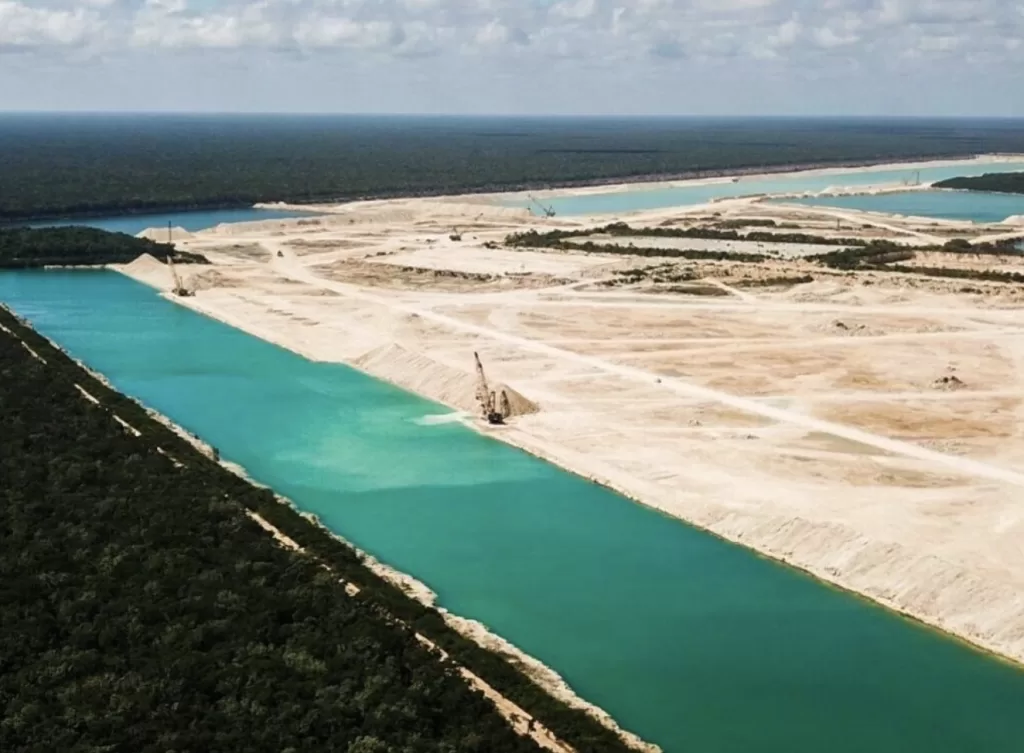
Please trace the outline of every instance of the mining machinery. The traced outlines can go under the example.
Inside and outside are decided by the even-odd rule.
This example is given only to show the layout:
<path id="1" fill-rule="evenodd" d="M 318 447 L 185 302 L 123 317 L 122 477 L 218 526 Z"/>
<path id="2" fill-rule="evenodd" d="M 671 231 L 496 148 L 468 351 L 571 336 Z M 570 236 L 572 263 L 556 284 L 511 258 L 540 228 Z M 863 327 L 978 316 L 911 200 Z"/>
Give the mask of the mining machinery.
<path id="1" fill-rule="evenodd" d="M 556 213 L 553 207 L 548 205 L 543 204 L 530 194 L 528 197 L 530 202 L 540 209 L 543 215 L 549 218 L 554 217 Z"/>
<path id="2" fill-rule="evenodd" d="M 490 425 L 502 425 L 511 414 L 511 406 L 506 392 L 502 389 L 499 396 L 494 391 L 490 390 L 483 367 L 478 354 L 474 351 L 474 356 L 477 375 L 477 389 L 476 396 L 481 408 L 482 416 Z"/>
<path id="3" fill-rule="evenodd" d="M 172 278 L 172 293 L 180 297 L 189 297 L 194 295 L 194 291 L 190 288 L 186 286 L 182 279 L 179 275 L 174 265 L 172 258 L 172 254 L 169 253 L 166 259 L 167 265 L 170 271 Z"/>

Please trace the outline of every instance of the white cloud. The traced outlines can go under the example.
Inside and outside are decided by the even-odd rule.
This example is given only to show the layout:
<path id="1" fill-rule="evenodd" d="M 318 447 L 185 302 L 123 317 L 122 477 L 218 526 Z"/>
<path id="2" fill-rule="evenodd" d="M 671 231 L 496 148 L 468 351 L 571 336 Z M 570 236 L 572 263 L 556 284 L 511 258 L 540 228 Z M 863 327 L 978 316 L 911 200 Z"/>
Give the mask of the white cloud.
<path id="1" fill-rule="evenodd" d="M 579 21 L 589 18 L 594 15 L 597 9 L 597 5 L 596 0 L 562 0 L 551 7 L 551 15 L 557 18 L 569 19 Z"/>
<path id="2" fill-rule="evenodd" d="M 130 45 L 142 48 L 186 48 L 229 49 L 250 46 L 272 46 L 280 42 L 276 27 L 265 15 L 266 4 L 255 3 L 238 7 L 229 13 L 223 12 L 205 14 L 190 12 L 184 0 L 147 0 L 146 7 L 135 16 L 130 39 Z"/>
<path id="3" fill-rule="evenodd" d="M 345 17 L 316 16 L 300 22 L 294 29 L 292 36 L 299 46 L 305 48 L 324 48 L 351 47 L 369 49 L 385 46 L 398 35 L 397 27 L 389 22 L 373 21 L 361 23 Z"/>
<path id="4" fill-rule="evenodd" d="M 69 46 L 82 44 L 102 30 L 102 24 L 94 12 L 84 8 L 68 9 L 59 8 L 33 7 L 17 0 L 0 0 L 0 48 L 38 47 L 50 45 Z"/>
<path id="5" fill-rule="evenodd" d="M 482 27 L 480 27 L 474 36 L 474 41 L 477 45 L 485 47 L 495 45 L 502 45 L 509 41 L 511 32 L 507 26 L 497 20 L 492 20 Z"/>
<path id="6" fill-rule="evenodd" d="M 859 65 L 864 68 L 862 86 L 866 93 L 881 82 L 895 88 L 910 73 L 935 82 L 936 90 L 949 91 L 934 65 L 944 60 L 979 78 L 1024 67 L 1024 3 L 1013 0 L 609 0 L 0 0 L 0 50 L 27 50 L 55 61 L 90 54 L 117 61 L 119 55 L 143 55 L 168 66 L 188 51 L 232 51 L 238 60 L 273 67 L 281 53 L 301 52 L 288 58 L 335 66 L 343 59 L 355 65 L 371 59 L 374 66 L 393 65 L 404 75 L 469 75 L 507 80 L 522 78 L 526 87 L 542 76 L 553 93 L 564 77 L 576 77 L 596 92 L 613 66 L 625 82 L 687 71 L 695 82 L 714 66 L 735 81 L 753 81 L 770 74 L 780 81 L 800 81 L 812 68 L 817 81 L 839 80 Z M 665 100 L 652 90 L 648 100 L 659 105 Z M 565 96 L 576 96 L 577 87 L 567 85 Z"/>

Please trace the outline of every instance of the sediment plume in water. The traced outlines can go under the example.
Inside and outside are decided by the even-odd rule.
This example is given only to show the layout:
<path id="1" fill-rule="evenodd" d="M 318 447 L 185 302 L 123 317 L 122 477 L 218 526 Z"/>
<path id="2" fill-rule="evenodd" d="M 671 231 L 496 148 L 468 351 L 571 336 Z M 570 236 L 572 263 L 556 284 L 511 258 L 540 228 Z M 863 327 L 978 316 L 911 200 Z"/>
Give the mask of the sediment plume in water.
<path id="1" fill-rule="evenodd" d="M 413 392 L 430 397 L 453 408 L 475 414 L 479 413 L 480 408 L 476 396 L 477 379 L 474 372 L 466 371 L 441 363 L 425 355 L 411 351 L 395 343 L 389 343 L 368 352 L 352 361 L 356 367 L 384 380 Z M 538 405 L 506 384 L 492 383 L 490 388 L 499 396 L 503 390 L 508 398 L 512 417 L 536 413 L 539 409 Z"/>

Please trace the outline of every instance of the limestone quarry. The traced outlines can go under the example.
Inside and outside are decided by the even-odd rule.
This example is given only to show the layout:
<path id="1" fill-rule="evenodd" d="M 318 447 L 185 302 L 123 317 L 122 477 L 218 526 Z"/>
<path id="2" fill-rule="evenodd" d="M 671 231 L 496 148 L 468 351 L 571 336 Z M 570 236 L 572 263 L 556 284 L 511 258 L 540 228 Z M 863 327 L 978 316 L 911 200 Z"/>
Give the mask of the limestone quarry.
<path id="1" fill-rule="evenodd" d="M 824 269 L 803 257 L 820 251 L 789 242 L 730 243 L 632 238 L 647 255 L 508 247 L 506 236 L 528 229 L 588 230 L 616 218 L 536 217 L 479 196 L 322 205 L 316 218 L 224 226 L 174 238 L 180 249 L 206 254 L 213 265 L 181 268 L 197 294 L 179 302 L 313 359 L 345 363 L 445 406 L 472 426 L 668 513 L 1019 661 L 1024 661 L 1024 470 L 1024 404 L 1024 294 L 1020 285 L 895 272 Z M 789 231 L 940 245 L 959 231 L 972 242 L 1011 234 L 1013 227 L 942 223 L 732 198 L 706 206 L 644 212 L 626 217 L 633 228 L 785 224 Z M 507 426 L 490 427 L 479 420 L 473 353 L 478 351 L 491 380 L 508 393 L 512 410 Z M 936 254 L 915 264 L 1024 273 L 1024 257 Z M 165 266 L 144 258 L 122 270 L 152 286 L 170 288 Z M 664 247 L 722 252 L 724 258 L 704 261 L 657 255 Z M 728 255 L 755 251 L 768 257 L 760 263 L 741 263 Z"/>

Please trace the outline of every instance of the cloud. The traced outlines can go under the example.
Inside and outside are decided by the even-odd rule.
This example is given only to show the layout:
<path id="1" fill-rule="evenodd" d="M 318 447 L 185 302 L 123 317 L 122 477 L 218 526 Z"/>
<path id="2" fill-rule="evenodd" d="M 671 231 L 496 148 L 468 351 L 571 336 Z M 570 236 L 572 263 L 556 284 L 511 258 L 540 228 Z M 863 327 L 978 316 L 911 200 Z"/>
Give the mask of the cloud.
<path id="1" fill-rule="evenodd" d="M 127 59 L 145 58 L 168 69 L 193 51 L 198 57 L 218 54 L 239 64 L 271 69 L 283 59 L 327 66 L 394 67 L 394 76 L 469 76 L 529 82 L 542 77 L 552 93 L 566 81 L 563 97 L 583 96 L 582 89 L 598 91 L 612 69 L 622 74 L 622 85 L 686 71 L 688 81 L 699 81 L 713 68 L 734 81 L 803 81 L 813 69 L 816 81 L 840 80 L 860 65 L 864 92 L 881 84 L 895 88 L 908 74 L 935 81 L 935 91 L 949 92 L 936 65 L 947 65 L 977 77 L 1008 76 L 1024 64 L 1024 6 L 1012 0 L 617 0 L 0 0 L 0 52 L 15 50 L 47 58 L 47 63 L 78 62 L 87 55 L 110 62 L 112 72 Z M 666 99 L 651 92 L 648 100 L 659 105 Z M 221 73 L 210 70 L 211 83 Z"/>
<path id="2" fill-rule="evenodd" d="M 33 7 L 17 0 L 0 0 L 0 48 L 34 48 L 44 46 L 78 46 L 99 35 L 104 26 L 95 13 L 86 8 L 65 9 L 61 8 Z"/>
<path id="3" fill-rule="evenodd" d="M 588 59 L 644 60 L 649 57 L 678 59 L 680 51 L 755 61 L 769 51 L 778 59 L 799 62 L 803 57 L 870 47 L 876 55 L 894 57 L 909 48 L 953 51 L 995 41 L 1004 50 L 1004 40 L 1024 37 L 1024 14 L 1019 4 L 1000 0 L 825 0 L 816 4 L 801 0 L 455 0 L 0 0 L 0 44 L 9 46 L 72 45 L 87 42 L 108 47 L 230 49 L 374 50 L 399 56 L 420 53 L 460 55 L 512 51 L 530 41 L 536 53 Z"/>
<path id="4" fill-rule="evenodd" d="M 562 0 L 551 7 L 551 15 L 556 18 L 566 19 L 576 21 L 581 21 L 589 18 L 594 15 L 597 9 L 597 4 L 596 0 Z"/>
<path id="5" fill-rule="evenodd" d="M 146 0 L 145 7 L 134 17 L 129 44 L 144 49 L 165 48 L 196 48 L 229 49 L 252 46 L 273 46 L 279 43 L 279 35 L 275 24 L 265 14 L 266 4 L 255 3 L 238 7 L 231 12 L 198 13 L 190 11 L 185 0 Z"/>
<path id="6" fill-rule="evenodd" d="M 394 24 L 384 21 L 358 22 L 349 18 L 332 16 L 317 16 L 298 23 L 291 34 L 293 39 L 301 48 L 327 48 L 350 47 L 358 49 L 372 49 L 401 42 L 401 30 Z"/>

